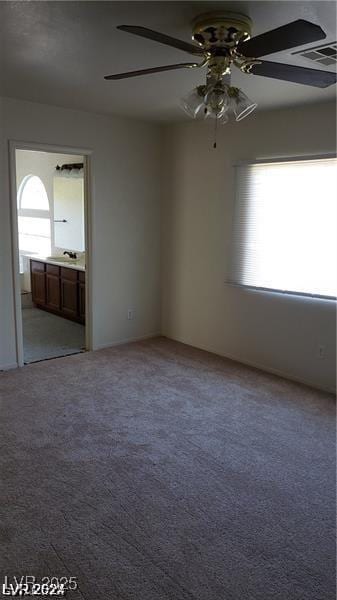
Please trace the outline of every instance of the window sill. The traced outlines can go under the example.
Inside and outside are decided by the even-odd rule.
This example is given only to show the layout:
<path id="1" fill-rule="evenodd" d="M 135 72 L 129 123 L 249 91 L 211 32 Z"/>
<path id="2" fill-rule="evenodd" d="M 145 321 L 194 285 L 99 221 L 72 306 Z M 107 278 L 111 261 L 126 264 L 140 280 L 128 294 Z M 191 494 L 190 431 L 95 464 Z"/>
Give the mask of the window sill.
<path id="1" fill-rule="evenodd" d="M 327 302 L 336 304 L 337 298 L 328 296 L 322 296 L 306 293 L 286 291 L 279 290 L 275 289 L 258 287 L 243 285 L 227 282 L 225 282 L 225 285 L 231 287 L 239 289 L 247 292 L 251 292 L 266 295 L 276 296 L 296 299 L 299 300 L 308 300 L 318 302 Z"/>

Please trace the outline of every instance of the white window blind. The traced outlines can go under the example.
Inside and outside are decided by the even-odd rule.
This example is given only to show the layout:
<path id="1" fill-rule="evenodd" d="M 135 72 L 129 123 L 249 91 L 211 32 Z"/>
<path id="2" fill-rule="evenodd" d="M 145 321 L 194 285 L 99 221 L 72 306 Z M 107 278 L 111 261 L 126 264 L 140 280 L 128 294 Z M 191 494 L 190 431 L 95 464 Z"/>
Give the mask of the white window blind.
<path id="1" fill-rule="evenodd" d="M 262 289 L 332 298 L 337 296 L 337 244 L 336 240 L 337 210 L 337 158 L 321 158 L 278 162 L 271 162 L 240 165 L 236 167 L 236 197 L 234 210 L 231 248 L 230 283 Z"/>

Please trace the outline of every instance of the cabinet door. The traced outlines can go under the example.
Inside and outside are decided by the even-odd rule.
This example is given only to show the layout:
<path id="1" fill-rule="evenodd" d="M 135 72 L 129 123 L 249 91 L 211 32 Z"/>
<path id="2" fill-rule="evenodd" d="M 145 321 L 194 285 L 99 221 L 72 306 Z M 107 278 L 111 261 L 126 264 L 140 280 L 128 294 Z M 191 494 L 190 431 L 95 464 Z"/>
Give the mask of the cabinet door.
<path id="1" fill-rule="evenodd" d="M 85 321 L 85 284 L 83 283 L 79 283 L 79 316 L 82 323 L 86 322 Z"/>
<path id="2" fill-rule="evenodd" d="M 39 271 L 32 271 L 31 276 L 32 298 L 33 303 L 40 305 L 44 305 L 46 301 L 46 291 L 45 274 L 43 271 L 37 272 Z"/>
<path id="3" fill-rule="evenodd" d="M 60 311 L 60 281 L 59 277 L 51 274 L 47 272 L 46 277 L 46 305 L 49 309 Z"/>
<path id="4" fill-rule="evenodd" d="M 61 310 L 65 316 L 72 318 L 78 319 L 78 290 L 77 281 L 72 281 L 68 279 L 61 278 Z"/>

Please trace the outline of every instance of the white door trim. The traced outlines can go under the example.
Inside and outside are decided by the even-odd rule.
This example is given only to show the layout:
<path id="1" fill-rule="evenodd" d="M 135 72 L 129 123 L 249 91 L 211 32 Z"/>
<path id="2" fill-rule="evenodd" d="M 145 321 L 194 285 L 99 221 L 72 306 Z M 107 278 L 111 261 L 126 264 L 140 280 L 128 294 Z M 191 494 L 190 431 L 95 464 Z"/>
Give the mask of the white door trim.
<path id="1" fill-rule="evenodd" d="M 93 346 L 92 289 L 92 201 L 93 195 L 91 169 L 91 160 L 92 150 L 75 147 L 63 146 L 48 144 L 13 140 L 9 140 L 9 165 L 10 187 L 10 207 L 12 254 L 12 278 L 15 320 L 16 355 L 18 368 L 24 366 L 22 320 L 21 305 L 21 293 L 19 259 L 18 234 L 17 194 L 16 171 L 16 150 L 29 150 L 64 154 L 79 155 L 84 156 L 84 195 L 85 229 L 86 275 L 86 314 L 85 319 L 86 341 L 86 350 L 92 350 Z"/>

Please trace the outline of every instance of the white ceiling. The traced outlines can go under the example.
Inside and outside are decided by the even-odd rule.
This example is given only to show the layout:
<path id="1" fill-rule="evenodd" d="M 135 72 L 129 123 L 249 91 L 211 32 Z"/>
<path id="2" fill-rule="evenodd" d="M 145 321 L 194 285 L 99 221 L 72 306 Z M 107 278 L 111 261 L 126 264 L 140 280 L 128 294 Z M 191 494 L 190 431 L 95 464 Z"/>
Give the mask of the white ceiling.
<path id="1" fill-rule="evenodd" d="M 104 81 L 103 76 L 112 73 L 194 60 L 192 56 L 178 50 L 116 30 L 117 25 L 122 24 L 146 26 L 187 41 L 191 41 L 191 22 L 197 15 L 214 10 L 226 9 L 247 14 L 253 21 L 253 36 L 300 18 L 319 24 L 327 34 L 326 42 L 336 41 L 336 3 L 332 1 L 258 1 L 253 0 L 225 2 L 157 2 L 46 1 L 38 2 L 0 2 L 1 68 L 1 95 L 67 107 L 147 119 L 173 121 L 186 118 L 179 106 L 179 100 L 185 93 L 204 80 L 205 70 L 181 70 L 118 81 Z M 336 93 L 335 87 L 320 89 L 241 73 L 238 69 L 233 69 L 232 83 L 242 88 L 262 109 L 333 100 Z M 308 59 L 292 56 L 289 51 L 269 56 L 270 60 L 315 67 Z M 310 44 L 302 48 L 318 45 Z"/>

